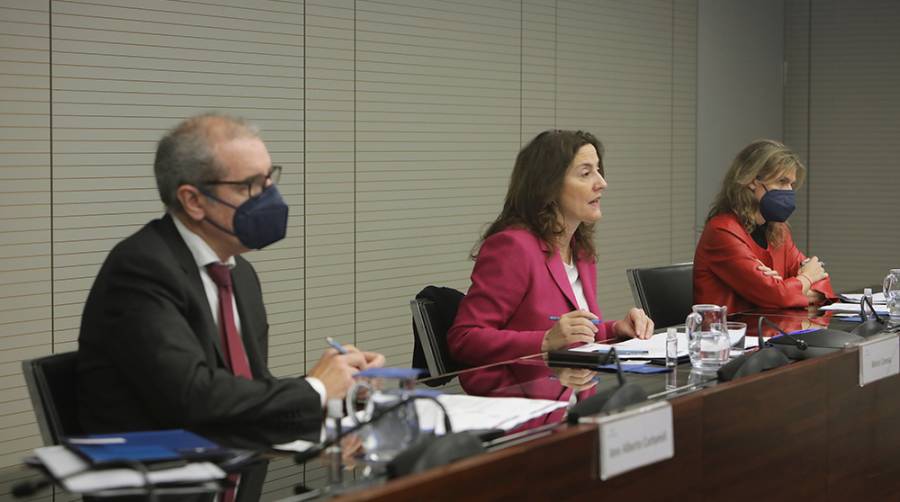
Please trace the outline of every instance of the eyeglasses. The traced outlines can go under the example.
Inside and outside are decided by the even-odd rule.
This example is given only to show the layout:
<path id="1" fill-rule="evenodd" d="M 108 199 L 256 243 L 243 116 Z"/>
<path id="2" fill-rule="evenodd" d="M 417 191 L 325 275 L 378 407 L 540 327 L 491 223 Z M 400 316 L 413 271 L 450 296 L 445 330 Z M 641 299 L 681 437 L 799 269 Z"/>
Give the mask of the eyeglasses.
<path id="1" fill-rule="evenodd" d="M 280 165 L 273 165 L 267 175 L 263 176 L 262 175 L 251 177 L 242 181 L 210 181 L 202 183 L 205 185 L 233 185 L 246 187 L 247 198 L 255 197 L 260 194 L 268 185 L 277 185 L 280 179 L 282 168 Z"/>

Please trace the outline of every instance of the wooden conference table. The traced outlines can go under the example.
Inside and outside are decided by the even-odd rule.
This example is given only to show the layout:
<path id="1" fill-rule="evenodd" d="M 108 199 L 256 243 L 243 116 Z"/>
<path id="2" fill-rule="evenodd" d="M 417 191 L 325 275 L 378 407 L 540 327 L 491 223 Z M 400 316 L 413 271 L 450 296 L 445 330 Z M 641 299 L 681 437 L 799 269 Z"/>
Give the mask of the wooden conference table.
<path id="1" fill-rule="evenodd" d="M 674 457 L 601 481 L 599 475 L 599 449 L 597 425 L 565 425 L 563 410 L 524 423 L 492 451 L 438 468 L 344 493 L 340 500 L 416 501 L 431 500 L 565 500 L 570 499 L 659 501 L 682 499 L 695 501 L 742 500 L 900 500 L 900 376 L 894 376 L 860 387 L 858 349 L 854 347 L 729 382 L 717 382 L 714 375 L 693 372 L 688 362 L 668 374 L 627 374 L 628 381 L 639 384 L 653 400 L 669 400 L 673 416 Z M 572 391 L 561 384 L 564 379 L 557 369 L 548 368 L 539 355 L 496 365 L 519 379 L 513 384 L 495 391 L 495 395 L 567 400 Z M 803 310 L 751 311 L 729 317 L 748 323 L 748 336 L 755 336 L 758 317 L 764 315 L 788 332 L 818 325 L 848 330 L 854 325 Z M 268 492 L 270 483 L 284 483 L 273 470 L 274 461 L 245 470 L 237 500 L 257 500 Z M 283 442 L 283 438 L 244 438 L 248 441 L 229 444 L 228 435 L 207 434 L 226 446 L 246 447 Z M 595 386 L 579 394 L 602 393 L 618 385 L 614 374 L 602 373 Z M 447 385 L 459 392 L 456 378 Z"/>
<path id="2" fill-rule="evenodd" d="M 852 348 L 722 384 L 694 378 L 701 388 L 668 397 L 673 413 L 675 457 L 602 481 L 598 477 L 598 432 L 594 425 L 558 426 L 541 436 L 518 444 L 348 495 L 347 500 L 541 500 L 585 499 L 602 500 L 849 500 L 900 500 L 900 375 L 859 387 L 858 348 Z M 801 310 L 747 312 L 730 317 L 748 322 L 751 334 L 761 313 L 788 330 L 804 328 L 811 324 L 847 329 L 852 325 Z M 637 380 L 652 394 L 665 390 L 666 374 L 628 376 L 629 381 Z M 689 364 L 677 368 L 677 385 L 687 384 L 692 378 Z"/>

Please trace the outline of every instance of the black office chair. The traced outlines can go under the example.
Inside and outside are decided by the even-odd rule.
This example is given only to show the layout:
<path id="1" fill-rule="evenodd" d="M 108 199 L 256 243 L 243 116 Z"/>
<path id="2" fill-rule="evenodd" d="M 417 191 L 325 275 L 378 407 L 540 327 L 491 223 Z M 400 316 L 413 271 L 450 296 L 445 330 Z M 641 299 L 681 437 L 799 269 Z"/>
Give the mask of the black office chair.
<path id="1" fill-rule="evenodd" d="M 426 369 L 431 377 L 436 377 L 462 369 L 462 366 L 453 361 L 447 345 L 447 332 L 452 325 L 460 302 L 464 294 L 452 288 L 429 286 L 418 293 L 415 299 L 411 300 L 410 305 L 412 312 L 415 341 L 413 356 L 413 367 Z M 439 386 L 453 378 L 432 379 L 427 383 L 432 386 Z"/>
<path id="2" fill-rule="evenodd" d="M 634 300 L 654 322 L 657 327 L 666 327 L 685 323 L 686 316 L 691 312 L 693 301 L 693 264 L 691 262 L 659 267 L 630 269 L 626 271 Z"/>
<path id="3" fill-rule="evenodd" d="M 78 419 L 77 380 L 77 352 L 66 352 L 23 361 L 22 366 L 28 390 L 41 434 L 45 445 L 59 444 L 61 438 L 82 433 Z"/>

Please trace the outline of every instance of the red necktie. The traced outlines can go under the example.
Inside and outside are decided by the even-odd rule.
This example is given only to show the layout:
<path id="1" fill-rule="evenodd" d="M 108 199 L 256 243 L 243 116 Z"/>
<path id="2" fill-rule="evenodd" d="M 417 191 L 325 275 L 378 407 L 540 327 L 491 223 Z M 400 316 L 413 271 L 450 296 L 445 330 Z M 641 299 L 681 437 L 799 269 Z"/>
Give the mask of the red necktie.
<path id="1" fill-rule="evenodd" d="M 225 352 L 226 359 L 234 375 L 240 376 L 252 380 L 252 374 L 242 340 L 237 330 L 233 311 L 231 270 L 227 265 L 212 263 L 207 266 L 208 273 L 218 287 L 219 307 L 219 328 L 223 351 Z"/>

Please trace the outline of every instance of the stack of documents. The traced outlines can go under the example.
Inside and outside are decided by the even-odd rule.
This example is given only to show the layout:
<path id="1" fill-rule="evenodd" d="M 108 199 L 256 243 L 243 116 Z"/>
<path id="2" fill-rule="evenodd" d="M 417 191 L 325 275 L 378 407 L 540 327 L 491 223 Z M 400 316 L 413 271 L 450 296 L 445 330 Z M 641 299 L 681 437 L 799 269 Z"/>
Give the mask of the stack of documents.
<path id="1" fill-rule="evenodd" d="M 850 303 L 854 303 L 859 304 L 862 300 L 863 294 L 839 294 L 840 298 L 845 302 Z M 877 292 L 872 295 L 872 302 L 875 304 L 886 304 L 886 300 L 885 296 L 883 292 Z"/>
<path id="2" fill-rule="evenodd" d="M 650 339 L 644 340 L 635 338 L 616 344 L 592 343 L 577 347 L 569 350 L 583 352 L 604 352 L 609 351 L 611 347 L 615 347 L 617 354 L 620 359 L 666 359 L 666 338 L 667 336 L 665 332 L 653 335 Z M 677 351 L 678 357 L 688 356 L 688 342 L 686 332 L 678 332 L 678 349 Z"/>
<path id="3" fill-rule="evenodd" d="M 860 314 L 860 305 L 857 303 L 834 303 L 832 304 L 820 307 L 820 310 L 825 311 L 834 311 L 840 313 L 845 313 Z M 875 311 L 878 314 L 889 315 L 888 307 L 884 304 L 878 304 L 877 301 L 874 305 Z"/>
<path id="4" fill-rule="evenodd" d="M 511 397 L 484 397 L 465 395 L 441 394 L 437 398 L 447 411 L 454 432 L 482 429 L 496 429 L 509 430 L 531 419 L 539 417 L 558 409 L 566 407 L 568 402 L 560 401 Z M 441 409 L 432 402 L 425 400 L 417 400 L 416 405 L 420 426 L 425 430 L 433 429 L 436 434 L 445 433 Z"/>
<path id="5" fill-rule="evenodd" d="M 144 477 L 137 470 L 126 468 L 92 469 L 87 462 L 64 446 L 39 447 L 35 451 L 36 455 L 54 478 L 63 484 L 65 489 L 73 493 L 89 493 L 107 490 L 144 487 Z M 167 483 L 201 483 L 225 478 L 224 471 L 211 462 L 195 462 L 179 467 L 149 472 L 147 476 L 150 482 L 155 485 Z"/>
<path id="6" fill-rule="evenodd" d="M 556 410 L 567 406 L 569 402 L 548 400 L 510 397 L 484 397 L 450 394 L 437 394 L 436 398 L 446 409 L 454 432 L 484 429 L 501 429 L 507 431 L 531 419 L 539 417 Z M 414 401 L 421 430 L 441 434 L 445 433 L 443 412 L 433 401 L 421 399 Z M 273 448 L 284 451 L 302 452 L 314 447 L 315 443 L 299 440 L 290 443 L 274 445 Z M 350 417 L 343 417 L 342 427 L 349 428 L 355 425 Z"/>

